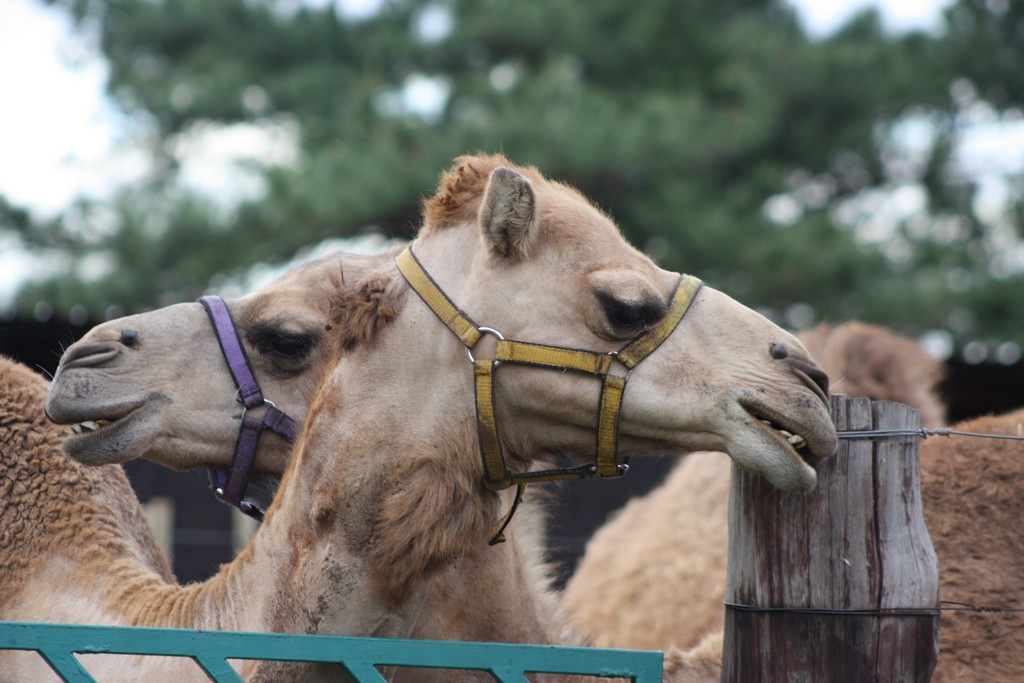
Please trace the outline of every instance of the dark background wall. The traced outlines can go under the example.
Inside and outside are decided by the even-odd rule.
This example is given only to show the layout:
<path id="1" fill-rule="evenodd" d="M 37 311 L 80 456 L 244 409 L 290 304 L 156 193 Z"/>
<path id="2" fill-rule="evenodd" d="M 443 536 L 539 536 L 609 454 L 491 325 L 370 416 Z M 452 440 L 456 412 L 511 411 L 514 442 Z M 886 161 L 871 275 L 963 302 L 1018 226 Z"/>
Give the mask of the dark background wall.
<path id="1" fill-rule="evenodd" d="M 175 572 L 181 581 L 204 579 L 233 556 L 231 510 L 212 498 L 206 472 L 173 473 L 146 460 L 127 464 L 126 470 L 141 500 L 145 503 L 159 497 L 173 499 L 172 555 Z M 550 540 L 551 554 L 563 577 L 571 572 L 591 533 L 632 496 L 647 492 L 659 484 L 674 463 L 673 459 L 644 459 L 634 462 L 629 475 L 621 480 L 598 480 L 558 484 L 551 506 Z M 992 363 L 970 364 L 957 360 L 947 364 L 947 376 L 941 388 L 953 422 L 989 412 L 1001 412 L 1024 405 L 1024 361 L 1009 366 Z M 0 319 L 0 353 L 18 360 L 48 376 L 55 371 L 62 350 L 84 334 L 96 321 L 87 321 L 77 326 L 58 320 L 43 322 Z"/>

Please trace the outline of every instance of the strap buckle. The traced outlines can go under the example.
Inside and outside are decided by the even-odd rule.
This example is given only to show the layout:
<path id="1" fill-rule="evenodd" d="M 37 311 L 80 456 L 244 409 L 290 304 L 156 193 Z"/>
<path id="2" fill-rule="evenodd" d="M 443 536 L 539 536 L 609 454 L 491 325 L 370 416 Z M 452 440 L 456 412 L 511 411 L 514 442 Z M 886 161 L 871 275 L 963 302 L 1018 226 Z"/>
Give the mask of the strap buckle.
<path id="1" fill-rule="evenodd" d="M 505 341 L 505 337 L 496 329 L 488 327 L 477 327 L 478 331 L 483 334 L 490 334 L 500 341 Z M 471 363 L 475 363 L 476 359 L 473 355 L 471 347 L 466 347 L 467 354 Z M 502 362 L 497 360 L 496 359 L 493 364 L 497 368 Z"/>

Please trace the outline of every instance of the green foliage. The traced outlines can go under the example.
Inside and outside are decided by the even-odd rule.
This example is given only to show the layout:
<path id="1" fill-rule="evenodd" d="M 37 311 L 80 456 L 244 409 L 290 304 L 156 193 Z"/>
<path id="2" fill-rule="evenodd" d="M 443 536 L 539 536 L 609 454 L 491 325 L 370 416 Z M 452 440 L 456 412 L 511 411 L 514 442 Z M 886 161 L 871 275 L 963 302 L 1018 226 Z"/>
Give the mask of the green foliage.
<path id="1" fill-rule="evenodd" d="M 99 34 L 101 50 L 111 64 L 110 92 L 126 111 L 154 128 L 152 154 L 159 170 L 149 184 L 124 190 L 104 219 L 115 226 L 86 241 L 64 224 L 47 227 L 74 247 L 77 259 L 100 252 L 112 263 L 108 273 L 84 279 L 77 268 L 21 293 L 24 305 L 44 296 L 59 305 L 119 303 L 130 311 L 195 296 L 215 276 L 264 260 L 283 260 L 311 242 L 372 227 L 407 238 L 418 221 L 418 203 L 455 155 L 496 150 L 576 185 L 615 217 L 628 237 L 670 268 L 693 272 L 752 306 L 779 314 L 793 304 L 808 304 L 823 320 L 859 317 L 912 333 L 934 328 L 1020 340 L 1024 307 L 1015 304 L 1022 268 L 993 274 L 992 230 L 1021 230 L 1020 195 L 997 227 L 975 216 L 975 186 L 951 178 L 949 160 L 965 104 L 950 95 L 952 83 L 973 82 L 977 100 L 1002 108 L 1020 107 L 1024 81 L 1024 11 L 1021 4 L 962 0 L 947 12 L 947 30 L 939 36 L 885 34 L 875 13 L 866 11 L 826 41 L 807 38 L 790 8 L 779 0 L 650 0 L 639 4 L 610 0 L 391 0 L 369 20 L 344 20 L 333 11 L 268 0 L 53 0 Z M 175 143 L 203 124 L 276 121 L 294 122 L 299 132 L 299 163 L 262 168 L 266 192 L 228 211 L 191 195 L 178 183 Z M 838 219 L 849 202 L 909 185 L 922 186 L 925 199 L 917 217 L 897 217 L 885 239 L 864 239 L 857 224 Z M 403 108 L 402 89 L 415 77 L 440 78 L 449 90 L 441 110 L 425 114 Z M 895 130 L 907 120 L 930 121 L 931 145 L 915 157 L 901 148 Z M 965 229 L 958 239 L 937 239 L 927 226 L 956 219 Z M 427 16 L 450 18 L 451 31 L 437 39 L 419 29 Z M 764 209 L 770 197 L 791 206 L 790 216 L 772 220 Z M 0 205 L 0 219 L 27 233 L 11 209 Z M 87 224 L 97 207 L 79 208 L 79 223 Z M 969 283 L 950 281 L 949 272 L 970 273 Z"/>

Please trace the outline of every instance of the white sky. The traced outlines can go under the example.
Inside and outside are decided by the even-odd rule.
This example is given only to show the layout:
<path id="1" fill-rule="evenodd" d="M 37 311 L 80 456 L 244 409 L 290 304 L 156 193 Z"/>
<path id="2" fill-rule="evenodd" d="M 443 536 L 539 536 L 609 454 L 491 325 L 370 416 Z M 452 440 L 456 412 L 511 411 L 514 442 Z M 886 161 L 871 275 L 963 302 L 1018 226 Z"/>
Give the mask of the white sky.
<path id="1" fill-rule="evenodd" d="M 1 0 L 0 5 L 0 93 L 11 94 L 0 103 L 0 193 L 17 204 L 26 206 L 41 216 L 53 216 L 78 196 L 103 197 L 114 187 L 144 172 L 144 158 L 116 149 L 123 122 L 102 94 L 107 72 L 105 65 L 68 39 L 72 26 L 63 12 L 44 6 L 39 0 Z M 859 8 L 873 4 L 881 5 L 887 25 L 895 30 L 936 25 L 941 9 L 952 0 L 790 0 L 799 9 L 812 34 L 826 34 Z M 11 240 L 0 236 L 0 301 L 39 264 L 25 258 Z M 306 0 L 312 4 L 338 3 L 346 15 L 356 18 L 374 10 L 381 0 Z M 196 170 L 198 182 L 218 176 L 208 165 Z"/>

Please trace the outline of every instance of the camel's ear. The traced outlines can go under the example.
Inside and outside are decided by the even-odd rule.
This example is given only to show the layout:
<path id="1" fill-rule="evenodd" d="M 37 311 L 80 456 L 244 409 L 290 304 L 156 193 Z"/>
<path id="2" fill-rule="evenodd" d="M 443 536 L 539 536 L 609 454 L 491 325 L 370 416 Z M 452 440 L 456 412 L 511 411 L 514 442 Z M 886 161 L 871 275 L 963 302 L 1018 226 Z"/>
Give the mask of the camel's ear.
<path id="1" fill-rule="evenodd" d="M 537 208 L 535 195 L 531 184 L 525 177 L 506 167 L 498 167 L 491 174 L 485 189 L 479 215 L 479 222 L 485 245 L 499 258 L 514 261 L 525 256 L 536 221 Z"/>

